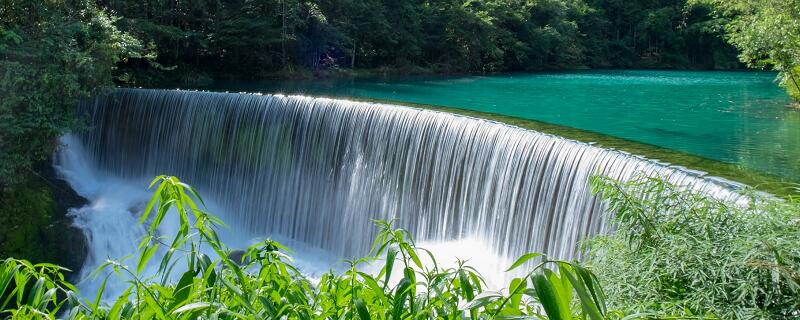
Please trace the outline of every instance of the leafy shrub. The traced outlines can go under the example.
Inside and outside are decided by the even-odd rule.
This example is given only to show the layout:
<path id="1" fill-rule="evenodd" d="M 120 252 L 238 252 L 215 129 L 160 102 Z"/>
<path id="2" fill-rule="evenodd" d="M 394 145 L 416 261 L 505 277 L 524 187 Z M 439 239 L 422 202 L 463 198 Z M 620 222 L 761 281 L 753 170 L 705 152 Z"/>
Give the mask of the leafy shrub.
<path id="1" fill-rule="evenodd" d="M 114 24 L 116 19 L 98 7 L 94 1 L 84 0 L 57 0 L 41 1 L 22 0 L 18 1 L 4 1 L 0 9 L 0 98 L 0 187 L 12 186 L 24 182 L 32 171 L 35 164 L 48 158 L 58 146 L 56 139 L 67 131 L 82 127 L 82 121 L 74 112 L 78 100 L 102 93 L 112 88 L 112 71 L 116 63 L 132 58 L 142 57 L 143 45 L 129 34 L 119 31 Z M 4 196 L 0 188 L 0 200 Z"/>
<path id="2" fill-rule="evenodd" d="M 791 199 L 783 200 L 755 194 L 750 197 L 748 204 L 736 204 L 715 200 L 682 187 L 670 184 L 658 179 L 645 178 L 623 183 L 601 177 L 591 179 L 595 191 L 601 193 L 610 205 L 609 211 L 616 212 L 615 219 L 619 230 L 613 235 L 597 237 L 590 242 L 586 263 L 598 274 L 609 297 L 609 305 L 628 312 L 651 311 L 664 316 L 716 317 L 726 319 L 772 318 L 781 319 L 800 317 L 800 205 Z"/>
<path id="3" fill-rule="evenodd" d="M 216 230 L 221 222 L 204 210 L 203 201 L 193 189 L 172 177 L 158 177 L 151 186 L 159 184 L 140 221 L 150 221 L 149 233 L 142 239 L 136 268 L 129 267 L 121 261 L 108 261 L 96 274 L 112 270 L 103 283 L 113 274 L 124 275 L 131 285 L 111 304 L 101 301 L 102 288 L 93 300 L 81 298 L 74 287 L 64 280 L 59 267 L 47 264 L 33 265 L 25 261 L 8 258 L 0 266 L 0 315 L 18 319 L 37 318 L 52 318 L 61 311 L 67 319 L 97 318 L 102 319 L 305 319 L 489 319 L 493 318 L 592 319 L 619 318 L 620 314 L 606 310 L 603 293 L 595 276 L 581 265 L 548 259 L 537 253 L 524 254 L 509 270 L 536 261 L 540 262 L 528 275 L 512 280 L 506 292 L 485 291 L 485 283 L 476 270 L 462 263 L 456 268 L 440 268 L 431 254 L 415 245 L 409 233 L 386 222 L 377 222 L 380 232 L 368 258 L 349 261 L 350 268 L 342 273 L 328 272 L 316 284 L 305 277 L 292 265 L 286 248 L 274 241 L 266 240 L 253 245 L 242 254 L 234 254 L 219 241 Z M 180 221 L 179 232 L 167 239 L 156 232 L 159 225 L 174 213 Z M 373 275 L 359 271 L 358 264 L 384 257 L 381 273 Z M 152 277 L 143 276 L 142 271 L 158 252 L 165 252 L 158 263 L 158 272 Z M 169 281 L 177 263 L 185 263 L 185 270 L 174 284 Z M 433 263 L 429 266 L 422 264 L 418 254 L 429 254 Z M 403 275 L 397 284 L 389 280 L 394 273 Z M 203 254 L 211 250 L 217 258 Z"/>

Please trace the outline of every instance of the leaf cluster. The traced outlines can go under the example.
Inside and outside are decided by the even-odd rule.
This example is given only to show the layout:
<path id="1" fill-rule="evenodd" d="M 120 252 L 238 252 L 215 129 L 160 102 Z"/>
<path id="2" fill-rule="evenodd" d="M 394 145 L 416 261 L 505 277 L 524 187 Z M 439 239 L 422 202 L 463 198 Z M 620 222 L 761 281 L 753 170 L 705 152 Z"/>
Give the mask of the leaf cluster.
<path id="1" fill-rule="evenodd" d="M 241 253 L 229 249 L 220 241 L 216 231 L 222 223 L 206 211 L 203 201 L 194 189 L 173 177 L 159 176 L 150 185 L 156 189 L 141 218 L 142 223 L 149 223 L 148 234 L 142 239 L 135 268 L 128 266 L 124 260 L 109 260 L 93 274 L 103 278 L 103 284 L 92 300 L 81 297 L 72 285 L 64 281 L 59 268 L 51 265 L 33 265 L 22 260 L 6 259 L 0 267 L 0 295 L 7 302 L 0 306 L 0 314 L 16 319 L 53 318 L 60 313 L 67 319 L 424 319 L 609 319 L 622 318 L 621 314 L 607 310 L 603 291 L 594 273 L 576 263 L 548 259 L 539 253 L 525 254 L 510 266 L 509 271 L 536 261 L 536 266 L 525 276 L 513 279 L 506 290 L 489 291 L 479 272 L 461 260 L 455 268 L 442 268 L 429 251 L 416 246 L 410 234 L 402 229 L 395 229 L 389 221 L 375 221 L 380 231 L 369 255 L 365 258 L 348 261 L 349 267 L 341 272 L 329 271 L 317 281 L 308 278 L 293 264 L 287 248 L 272 240 L 260 241 Z M 112 276 L 130 284 L 120 296 L 104 300 L 104 287 Z M 167 237 L 158 233 L 158 226 L 170 218 L 177 218 L 181 225 L 176 235 Z M 366 262 L 383 264 L 377 274 L 366 273 L 358 267 Z M 151 275 L 145 272 L 148 266 L 157 266 L 157 272 Z M 426 255 L 432 263 L 424 263 L 420 255 Z"/>
<path id="2" fill-rule="evenodd" d="M 116 63 L 138 56 L 141 45 L 138 41 L 115 27 L 115 19 L 89 0 L 68 1 L 64 0 L 46 1 L 25 1 L 0 1 L 0 98 L 0 183 L 0 187 L 19 184 L 28 176 L 34 164 L 49 157 L 57 146 L 56 138 L 68 130 L 80 128 L 81 121 L 74 110 L 78 99 L 101 93 L 112 86 L 112 71 Z"/>
<path id="3" fill-rule="evenodd" d="M 610 298 L 609 305 L 627 312 L 653 311 L 663 316 L 739 319 L 763 318 L 780 319 L 796 317 L 800 306 L 800 205 L 791 199 L 783 200 L 760 194 L 747 192 L 747 201 L 732 203 L 718 200 L 685 187 L 667 183 L 659 178 L 643 177 L 622 183 L 605 177 L 592 178 L 593 189 L 605 198 L 618 228 L 616 233 L 591 240 L 585 262 L 598 274 Z"/>

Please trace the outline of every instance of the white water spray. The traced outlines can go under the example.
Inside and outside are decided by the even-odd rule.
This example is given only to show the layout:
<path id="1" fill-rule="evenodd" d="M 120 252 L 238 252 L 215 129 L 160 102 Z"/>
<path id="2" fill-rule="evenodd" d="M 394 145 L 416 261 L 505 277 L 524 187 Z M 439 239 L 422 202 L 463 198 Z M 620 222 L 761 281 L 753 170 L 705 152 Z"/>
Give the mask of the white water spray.
<path id="1" fill-rule="evenodd" d="M 91 130 L 78 136 L 68 136 L 57 166 L 77 192 L 91 200 L 90 205 L 72 212 L 90 239 L 91 252 L 85 270 L 107 259 L 133 254 L 144 229 L 135 222 L 149 194 L 143 188 L 157 174 L 175 175 L 196 187 L 211 204 L 211 211 L 232 227 L 225 240 L 232 246 L 246 246 L 252 237 L 269 235 L 303 244 L 311 254 L 297 254 L 308 269 L 326 270 L 339 258 L 365 255 L 376 232 L 372 219 L 396 219 L 420 241 L 443 253 L 458 249 L 457 255 L 465 254 L 493 283 L 503 283 L 503 271 L 509 260 L 526 252 L 542 252 L 561 259 L 576 258 L 581 239 L 609 230 L 603 203 L 588 189 L 588 178 L 595 173 L 626 180 L 638 173 L 654 174 L 725 200 L 740 197 L 724 182 L 706 179 L 697 174 L 621 152 L 484 120 L 406 107 L 297 96 L 273 96 L 179 91 L 122 89 L 109 96 L 82 104 L 81 110 L 90 116 Z"/>

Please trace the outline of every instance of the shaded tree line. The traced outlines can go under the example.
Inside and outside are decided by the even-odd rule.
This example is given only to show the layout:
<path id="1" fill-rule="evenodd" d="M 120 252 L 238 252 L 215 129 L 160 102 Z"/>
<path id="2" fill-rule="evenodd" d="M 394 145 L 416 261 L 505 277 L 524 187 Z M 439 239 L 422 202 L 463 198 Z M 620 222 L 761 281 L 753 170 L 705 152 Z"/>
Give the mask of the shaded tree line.
<path id="1" fill-rule="evenodd" d="M 796 106 L 800 100 L 800 22 L 800 0 L 692 0 L 692 3 L 698 3 L 712 6 L 714 15 L 721 21 L 726 39 L 740 51 L 739 58 L 750 67 L 757 68 L 769 68 L 779 72 L 778 79 L 779 83 L 795 101 Z"/>
<path id="2" fill-rule="evenodd" d="M 113 87 L 114 65 L 130 60 L 148 60 L 147 51 L 140 41 L 116 28 L 115 19 L 90 0 L 36 1 L 0 0 L 0 257 L 21 256 L 36 261 L 51 261 L 73 268 L 81 267 L 84 258 L 81 254 L 84 239 L 81 232 L 66 218 L 67 208 L 79 205 L 82 199 L 56 179 L 48 160 L 59 145 L 57 138 L 68 131 L 82 128 L 84 124 L 74 111 L 79 99 L 99 94 Z"/>
<path id="3" fill-rule="evenodd" d="M 155 60 L 132 60 L 121 68 L 122 77 L 140 85 L 178 84 L 200 85 L 216 79 L 256 79 L 268 77 L 306 76 L 356 69 L 381 69 L 386 72 L 407 73 L 442 73 L 523 71 L 585 67 L 596 68 L 664 68 L 721 69 L 738 68 L 737 51 L 721 37 L 721 18 L 712 14 L 711 4 L 703 3 L 686 4 L 686 0 L 659 0 L 637 1 L 613 0 L 220 0 L 169 1 L 150 0 L 102 0 L 101 5 L 120 18 L 118 26 L 146 43 L 159 57 Z"/>

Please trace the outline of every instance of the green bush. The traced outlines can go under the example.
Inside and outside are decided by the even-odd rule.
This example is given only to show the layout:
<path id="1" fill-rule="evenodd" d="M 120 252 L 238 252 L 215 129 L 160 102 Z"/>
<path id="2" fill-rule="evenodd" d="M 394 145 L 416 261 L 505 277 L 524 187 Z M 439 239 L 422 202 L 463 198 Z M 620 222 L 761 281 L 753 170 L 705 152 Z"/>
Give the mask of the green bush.
<path id="1" fill-rule="evenodd" d="M 115 27 L 115 19 L 89 0 L 20 0 L 16 1 L 3 1 L 0 5 L 0 98 L 0 187 L 11 186 L 24 182 L 31 174 L 33 166 L 51 156 L 58 144 L 56 138 L 70 130 L 79 128 L 82 124 L 75 111 L 77 100 L 99 94 L 112 88 L 112 71 L 116 63 L 135 57 L 141 57 L 142 46 L 140 42 Z M 0 199 L 5 196 L 0 189 Z"/>
<path id="2" fill-rule="evenodd" d="M 800 101 L 800 34 L 800 26 L 797 22 L 800 17 L 800 1 L 796 0 L 691 0 L 690 3 L 701 3 L 714 5 L 716 15 L 722 21 L 726 39 L 739 50 L 739 59 L 750 67 L 759 68 L 769 68 L 779 72 L 778 79 L 779 83 L 796 102 Z"/>
<path id="3" fill-rule="evenodd" d="M 590 243 L 586 262 L 598 275 L 609 297 L 609 305 L 627 312 L 649 311 L 664 316 L 680 316 L 713 317 L 725 319 L 746 319 L 759 318 L 784 319 L 800 317 L 800 204 L 792 200 L 782 200 L 756 194 L 752 195 L 748 204 L 735 204 L 716 200 L 684 188 L 650 177 L 622 183 L 598 176 L 591 181 L 595 191 L 601 193 L 610 205 L 610 211 L 616 212 L 615 219 L 618 229 L 616 234 L 594 238 Z"/>
<path id="4" fill-rule="evenodd" d="M 494 318 L 593 319 L 620 318 L 620 313 L 606 311 L 605 298 L 596 278 L 591 272 L 577 264 L 553 260 L 534 253 L 523 255 L 508 270 L 539 261 L 528 275 L 511 280 L 508 290 L 501 292 L 485 291 L 485 283 L 476 270 L 462 263 L 456 268 L 440 268 L 429 252 L 416 246 L 406 230 L 394 229 L 389 222 L 377 222 L 380 232 L 368 258 L 349 261 L 350 268 L 342 273 L 328 272 L 316 284 L 305 277 L 292 265 L 286 248 L 270 239 L 253 245 L 242 254 L 234 254 L 219 241 L 216 230 L 221 222 L 204 210 L 203 201 L 192 188 L 171 177 L 158 177 L 151 186 L 159 184 L 140 221 L 150 221 L 149 233 L 141 240 L 137 266 L 129 267 L 122 261 L 108 261 L 95 274 L 102 275 L 111 270 L 103 283 L 111 276 L 124 274 L 130 284 L 123 294 L 109 303 L 101 302 L 102 288 L 93 299 L 81 298 L 73 286 L 64 280 L 60 267 L 47 264 L 33 265 L 24 260 L 6 259 L 0 266 L 0 315 L 17 319 L 52 318 L 61 311 L 65 319 L 303 319 L 490 319 Z M 155 231 L 164 219 L 174 218 L 173 213 L 181 221 L 178 233 L 167 239 Z M 376 275 L 359 272 L 358 264 L 383 258 L 381 272 Z M 179 262 L 186 265 L 176 284 L 168 281 Z M 153 260 L 159 267 L 155 276 L 143 276 L 142 271 Z M 433 265 L 422 265 L 419 254 L 430 255 Z M 402 275 L 397 284 L 390 280 L 392 274 Z M 158 262 L 154 258 L 157 252 L 165 252 Z M 217 258 L 203 254 L 210 250 Z"/>

